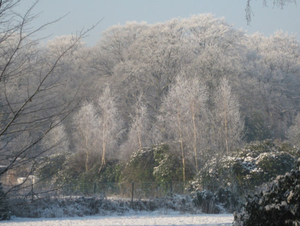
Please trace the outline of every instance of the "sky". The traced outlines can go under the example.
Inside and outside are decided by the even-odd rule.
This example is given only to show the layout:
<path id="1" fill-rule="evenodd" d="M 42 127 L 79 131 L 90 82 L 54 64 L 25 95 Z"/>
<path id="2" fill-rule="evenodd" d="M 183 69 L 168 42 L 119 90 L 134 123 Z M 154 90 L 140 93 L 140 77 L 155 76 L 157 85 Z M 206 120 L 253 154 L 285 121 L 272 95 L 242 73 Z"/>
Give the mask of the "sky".
<path id="1" fill-rule="evenodd" d="M 89 28 L 101 20 L 101 22 L 84 38 L 84 42 L 89 46 L 95 45 L 101 38 L 102 32 L 114 25 L 120 24 L 123 25 L 128 21 L 146 22 L 150 24 L 167 21 L 173 18 L 187 18 L 192 15 L 207 13 L 212 13 L 216 18 L 224 17 L 228 23 L 232 25 L 237 29 L 242 29 L 249 34 L 259 32 L 268 36 L 279 30 L 297 35 L 297 38 L 300 42 L 300 7 L 292 3 L 282 9 L 273 6 L 271 0 L 267 0 L 269 3 L 268 7 L 263 6 L 263 0 L 252 0 L 252 5 L 253 17 L 250 25 L 248 25 L 245 16 L 246 0 L 39 0 L 37 4 L 33 9 L 33 13 L 40 14 L 38 18 L 31 23 L 31 27 L 35 28 L 43 24 L 57 19 L 63 16 L 66 16 L 59 21 L 49 26 L 45 29 L 37 34 L 40 37 L 51 36 L 47 39 L 51 39 L 57 36 L 75 34 L 82 30 Z M 24 13 L 36 1 L 32 0 L 22 0 L 17 10 Z"/>

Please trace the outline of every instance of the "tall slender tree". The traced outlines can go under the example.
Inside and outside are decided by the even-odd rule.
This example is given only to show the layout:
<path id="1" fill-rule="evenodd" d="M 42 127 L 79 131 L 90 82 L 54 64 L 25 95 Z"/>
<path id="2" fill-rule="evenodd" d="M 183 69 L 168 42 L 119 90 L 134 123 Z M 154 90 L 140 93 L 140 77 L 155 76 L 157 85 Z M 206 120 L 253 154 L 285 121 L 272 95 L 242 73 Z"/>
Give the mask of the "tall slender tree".
<path id="1" fill-rule="evenodd" d="M 244 126 L 244 122 L 241 116 L 239 108 L 240 107 L 239 102 L 236 96 L 232 93 L 231 88 L 227 79 L 223 78 L 220 82 L 219 86 L 217 89 L 215 96 L 215 113 L 214 117 L 216 121 L 215 125 L 216 125 L 215 129 L 218 135 L 221 142 L 219 145 L 219 148 L 228 155 L 232 149 L 237 147 L 241 144 L 243 136 Z"/>
<path id="2" fill-rule="evenodd" d="M 198 167 L 198 145 L 202 142 L 199 131 L 204 128 L 199 127 L 201 121 L 205 116 L 207 95 L 205 86 L 202 86 L 197 78 L 187 78 L 183 75 L 178 75 L 168 94 L 164 99 L 162 104 L 161 111 L 163 115 L 162 120 L 166 127 L 166 131 L 169 141 L 173 141 L 178 142 L 182 160 L 183 180 L 185 180 L 186 156 L 193 152 L 196 170 Z"/>
<path id="3" fill-rule="evenodd" d="M 98 101 L 98 105 L 100 109 L 100 113 L 98 121 L 99 132 L 98 136 L 102 143 L 101 148 L 102 152 L 101 157 L 101 163 L 100 167 L 98 171 L 100 172 L 103 167 L 104 167 L 106 163 L 106 159 L 107 155 L 114 156 L 114 152 L 116 152 L 123 130 L 123 122 L 121 118 L 116 105 L 114 93 L 111 90 L 110 86 L 106 86 L 103 92 Z"/>
<path id="4" fill-rule="evenodd" d="M 95 156 L 95 154 L 100 144 L 98 137 L 99 129 L 97 125 L 98 123 L 98 119 L 96 115 L 96 111 L 94 105 L 86 102 L 74 116 L 74 124 L 76 129 L 74 134 L 76 139 L 76 147 L 77 151 L 84 151 L 85 155 L 85 172 L 89 172 L 89 170 L 93 167 L 94 161 L 92 161 L 91 156 Z"/>

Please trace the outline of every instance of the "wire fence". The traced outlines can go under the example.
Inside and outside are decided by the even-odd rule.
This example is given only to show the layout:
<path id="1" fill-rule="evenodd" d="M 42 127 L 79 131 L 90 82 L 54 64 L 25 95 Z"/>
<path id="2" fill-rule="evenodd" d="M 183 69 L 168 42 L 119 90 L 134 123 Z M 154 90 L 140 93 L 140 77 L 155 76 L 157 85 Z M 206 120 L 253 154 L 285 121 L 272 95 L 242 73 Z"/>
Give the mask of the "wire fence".
<path id="1" fill-rule="evenodd" d="M 8 192 L 9 197 L 19 198 L 17 197 L 27 198 L 32 200 L 44 197 L 95 197 L 95 196 L 112 199 L 125 199 L 133 201 L 166 197 L 172 197 L 174 194 L 179 195 L 187 195 L 196 190 L 206 190 L 213 192 L 215 192 L 221 187 L 217 185 L 206 184 L 198 185 L 197 189 L 194 186 L 191 190 L 191 183 L 180 181 L 168 181 L 159 183 L 153 182 L 112 182 L 100 183 L 96 182 L 92 183 L 83 183 L 75 185 L 67 185 L 61 186 L 45 184 L 43 181 L 38 181 L 34 183 L 31 179 L 23 183 L 16 185 L 2 185 L 4 192 Z M 238 187 L 234 188 L 226 187 L 234 194 L 242 197 L 253 192 L 253 190 L 248 187 Z"/>
<path id="2" fill-rule="evenodd" d="M 169 181 L 160 183 L 152 182 L 135 182 L 127 183 L 129 182 L 115 183 L 108 182 L 106 183 L 99 183 L 81 184 L 78 186 L 65 185 L 65 186 L 46 185 L 41 183 L 29 184 L 31 183 L 25 183 L 19 186 L 3 186 L 4 192 L 9 191 L 9 196 L 14 197 L 26 197 L 32 199 L 48 196 L 49 197 L 54 197 L 79 196 L 83 196 L 87 197 L 98 196 L 109 198 L 128 199 L 132 201 L 137 200 L 159 198 L 169 196 L 173 196 L 173 194 L 181 194 L 179 195 L 189 194 L 189 191 L 185 188 L 187 187 L 187 183 L 180 181 Z"/>

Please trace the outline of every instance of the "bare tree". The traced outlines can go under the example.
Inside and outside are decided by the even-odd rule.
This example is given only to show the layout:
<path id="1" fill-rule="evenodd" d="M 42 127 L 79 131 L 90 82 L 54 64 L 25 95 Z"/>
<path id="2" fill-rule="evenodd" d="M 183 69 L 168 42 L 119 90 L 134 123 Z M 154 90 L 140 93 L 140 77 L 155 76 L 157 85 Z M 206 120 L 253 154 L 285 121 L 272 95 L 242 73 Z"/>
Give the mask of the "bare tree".
<path id="1" fill-rule="evenodd" d="M 273 7 L 275 6 L 282 9 L 284 8 L 284 6 L 288 5 L 290 3 L 295 3 L 296 5 L 296 0 L 271 0 L 271 1 L 273 5 Z M 247 0 L 245 12 L 246 12 L 246 19 L 248 24 L 250 24 L 251 20 L 252 20 L 253 12 L 251 6 L 251 1 L 253 0 Z M 263 0 L 263 5 L 266 6 L 267 6 L 267 0 Z"/>
<path id="2" fill-rule="evenodd" d="M 26 165 L 33 170 L 36 162 L 49 149 L 40 145 L 42 140 L 54 129 L 60 125 L 66 117 L 70 115 L 78 104 L 78 101 L 70 100 L 66 103 L 57 92 L 58 86 L 62 90 L 63 84 L 53 78 L 56 72 L 56 68 L 58 64 L 71 49 L 80 41 L 87 31 L 79 33 L 74 39 L 72 43 L 59 54 L 50 63 L 43 55 L 43 48 L 39 44 L 39 39 L 34 39 L 34 35 L 51 23 L 44 24 L 35 29 L 31 28 L 30 23 L 38 16 L 32 15 L 32 11 L 36 3 L 23 15 L 13 11 L 20 1 L 16 0 L 5 0 L 1 2 L 0 15 L 0 99 L 0 145 L 1 165 L 4 165 L 1 170 L 0 175 L 18 167 Z M 26 138 L 22 145 L 16 146 L 13 144 L 19 144 L 22 139 Z M 9 148 L 10 146 L 14 146 L 13 150 Z"/>

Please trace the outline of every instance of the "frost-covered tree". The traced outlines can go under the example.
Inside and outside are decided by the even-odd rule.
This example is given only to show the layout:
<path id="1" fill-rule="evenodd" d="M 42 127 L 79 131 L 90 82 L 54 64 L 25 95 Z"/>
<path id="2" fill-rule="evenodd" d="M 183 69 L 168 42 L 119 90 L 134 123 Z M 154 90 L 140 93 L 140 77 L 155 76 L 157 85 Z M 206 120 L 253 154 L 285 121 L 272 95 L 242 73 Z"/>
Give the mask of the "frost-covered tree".
<path id="1" fill-rule="evenodd" d="M 286 135 L 289 141 L 294 145 L 298 147 L 300 147 L 300 114 L 298 113 L 294 121 L 294 123 L 288 130 Z"/>
<path id="2" fill-rule="evenodd" d="M 65 35 L 61 36 L 58 36 L 53 39 L 48 41 L 47 44 L 47 48 L 48 52 L 52 55 L 59 55 L 65 51 L 71 43 L 73 43 L 75 39 L 76 41 L 76 36 L 74 35 Z M 72 50 L 68 52 L 67 56 L 70 57 L 74 56 L 79 49 L 84 45 L 83 41 L 80 41 L 79 43 L 78 41 Z"/>
<path id="3" fill-rule="evenodd" d="M 224 78 L 220 82 L 219 87 L 217 88 L 214 100 L 214 106 L 215 110 L 214 119 L 214 126 L 215 136 L 220 143 L 218 145 L 219 151 L 224 152 L 228 155 L 230 151 L 239 146 L 242 142 L 244 126 L 244 122 L 241 116 L 239 108 L 240 107 L 239 102 L 236 96 L 232 92 L 228 80 Z"/>
<path id="4" fill-rule="evenodd" d="M 218 79 L 225 77 L 232 79 L 241 73 L 241 61 L 243 54 L 243 48 L 242 41 L 245 37 L 244 32 L 240 30 L 236 30 L 232 26 L 228 24 L 224 18 L 216 18 L 211 14 L 204 14 L 202 15 L 196 15 L 186 19 L 183 21 L 185 31 L 188 35 L 186 38 L 188 49 L 187 54 L 190 58 L 189 64 L 184 63 L 183 68 L 188 67 L 185 71 L 190 74 L 193 75 L 197 74 L 202 82 L 206 82 L 209 88 L 216 88 Z"/>
<path id="5" fill-rule="evenodd" d="M 115 157 L 123 130 L 123 122 L 120 117 L 118 110 L 116 106 L 115 97 L 109 86 L 107 86 L 98 100 L 97 105 L 94 105 L 88 102 L 84 103 L 80 110 L 74 115 L 74 124 L 76 129 L 74 133 L 76 144 L 76 148 L 78 152 L 83 151 L 85 152 L 85 171 L 88 172 L 99 160 L 101 164 L 99 169 L 99 173 L 106 163 L 106 157 Z"/>
<path id="6" fill-rule="evenodd" d="M 98 119 L 96 115 L 96 111 L 94 106 L 90 103 L 84 103 L 80 110 L 75 114 L 73 119 L 75 128 L 76 146 L 77 151 L 83 151 L 85 154 L 85 158 L 84 162 L 85 168 L 85 172 L 88 172 L 95 162 L 90 159 L 95 157 L 95 153 L 97 153 L 100 144 L 98 136 L 99 132 L 98 123 Z"/>
<path id="7" fill-rule="evenodd" d="M 165 23 L 156 24 L 149 26 L 140 33 L 135 41 L 131 44 L 127 54 L 127 58 L 128 60 L 119 64 L 115 68 L 115 72 L 119 79 L 123 77 L 122 83 L 127 85 L 131 89 L 124 90 L 126 97 L 130 98 L 128 102 L 135 103 L 134 99 L 136 98 L 136 89 L 141 93 L 147 93 L 145 100 L 149 113 L 154 119 L 157 114 L 161 103 L 161 98 L 166 94 L 169 87 L 176 75 L 180 72 L 182 64 L 186 55 L 186 48 L 182 45 L 188 45 L 188 43 L 183 42 L 184 36 L 183 25 L 182 21 L 178 19 L 174 19 Z"/>
<path id="8" fill-rule="evenodd" d="M 128 59 L 128 49 L 136 40 L 140 34 L 143 30 L 147 29 L 148 25 L 144 22 L 140 23 L 133 21 L 131 22 L 127 22 L 124 26 L 120 25 L 115 25 L 104 31 L 102 35 L 102 39 L 98 42 L 96 46 L 91 49 L 88 58 L 88 64 L 93 73 L 102 76 L 110 76 L 114 75 L 114 68 L 117 64 L 126 62 Z"/>
<path id="9" fill-rule="evenodd" d="M 88 53 L 87 49 L 88 49 L 83 41 L 78 41 L 72 50 L 67 53 L 63 59 L 58 63 L 56 68 L 53 72 L 50 82 L 55 82 L 60 85 L 56 92 L 60 94 L 64 100 L 68 100 L 72 99 L 75 95 L 77 99 L 79 99 L 87 96 L 91 96 L 94 90 L 91 90 L 85 88 L 89 87 L 92 89 L 92 84 L 95 82 L 95 78 L 90 76 L 86 66 L 88 57 L 87 58 Z M 67 48 L 69 44 L 73 42 L 76 37 L 75 35 L 65 35 L 61 36 L 58 36 L 50 40 L 46 43 L 46 49 L 44 53 L 44 57 L 48 59 L 48 61 L 52 61 L 62 52 Z M 69 91 L 63 94 L 61 87 L 64 87 L 63 90 L 67 90 Z M 88 76 L 91 79 L 87 79 Z M 94 82 L 90 80 L 94 80 Z"/>
<path id="10" fill-rule="evenodd" d="M 119 25 L 113 27 L 106 32 L 104 37 L 98 44 L 96 49 L 91 50 L 92 61 L 96 64 L 97 69 L 99 77 L 99 82 L 109 82 L 120 95 L 122 111 L 122 115 L 126 118 L 129 115 L 134 115 L 133 106 L 136 101 L 136 97 L 142 93 L 148 93 L 144 98 L 144 101 L 149 113 L 151 123 L 154 123 L 163 97 L 168 91 L 177 74 L 184 69 L 185 73 L 190 76 L 199 75 L 199 81 L 205 82 L 209 85 L 216 84 L 216 78 L 230 75 L 233 77 L 239 74 L 240 57 L 239 54 L 240 41 L 243 37 L 244 33 L 234 29 L 224 19 L 216 18 L 210 14 L 204 15 L 196 15 L 186 19 L 177 18 L 166 22 L 150 25 L 143 23 L 139 24 L 135 22 L 127 24 L 123 26 Z"/>
<path id="11" fill-rule="evenodd" d="M 252 35 L 245 40 L 245 44 L 248 49 L 245 56 L 245 61 L 242 66 L 244 71 L 238 84 L 235 88 L 239 96 L 244 115 L 251 121 L 250 127 L 255 128 L 267 128 L 272 136 L 280 139 L 284 139 L 285 133 L 289 124 L 291 123 L 292 117 L 297 112 L 297 108 L 299 96 L 299 70 L 299 44 L 295 36 L 291 36 L 280 31 L 269 37 L 265 37 L 260 34 L 256 34 Z M 263 126 L 257 121 L 257 114 L 263 122 Z M 253 131 L 251 133 L 255 135 L 261 133 Z M 249 99 L 249 96 L 254 97 Z"/>
<path id="12" fill-rule="evenodd" d="M 183 171 L 183 180 L 185 180 L 185 158 L 192 152 L 194 156 L 195 167 L 198 168 L 198 154 L 199 150 L 197 149 L 203 140 L 201 138 L 201 131 L 203 131 L 203 127 L 201 127 L 201 123 L 205 115 L 206 108 L 205 103 L 207 99 L 207 95 L 205 86 L 201 85 L 196 78 L 187 78 L 183 75 L 178 75 L 175 82 L 172 86 L 168 94 L 164 99 L 161 108 L 162 115 L 161 119 L 165 127 L 164 133 L 171 142 L 175 142 L 179 144 L 179 149 L 181 154 Z"/>
<path id="13" fill-rule="evenodd" d="M 137 100 L 134 106 L 134 115 L 131 115 L 132 121 L 128 135 L 127 141 L 123 144 L 121 148 L 120 148 L 122 152 L 122 156 L 127 157 L 128 157 L 134 152 L 138 150 L 140 150 L 144 147 L 149 146 L 150 142 L 151 144 L 150 131 L 149 116 L 147 110 L 147 108 L 143 102 L 141 94 L 137 99 Z"/>
<path id="14" fill-rule="evenodd" d="M 107 85 L 103 92 L 98 101 L 98 105 L 100 109 L 100 114 L 98 120 L 97 126 L 99 130 L 98 133 L 98 139 L 100 140 L 101 144 L 100 148 L 101 152 L 101 165 L 99 169 L 99 173 L 101 171 L 102 167 L 106 164 L 106 160 L 107 156 L 111 157 L 115 156 L 120 140 L 123 130 L 123 122 L 121 118 L 116 105 L 115 98 L 113 91 Z"/>
<path id="15" fill-rule="evenodd" d="M 45 150 L 50 150 L 51 154 L 65 154 L 69 152 L 69 141 L 65 128 L 64 124 L 60 123 L 57 123 L 56 127 L 52 128 L 54 129 L 50 131 L 48 136 L 42 141 L 42 145 L 47 149 Z"/>
<path id="16" fill-rule="evenodd" d="M 148 123 L 147 120 L 147 109 L 145 105 L 141 102 L 141 98 L 140 96 L 136 104 L 136 112 L 134 120 L 132 124 L 132 132 L 134 133 L 135 130 L 137 140 L 138 140 L 139 148 L 140 150 L 143 146 L 143 142 L 145 145 L 145 139 L 143 139 L 141 138 L 145 135 Z"/>

